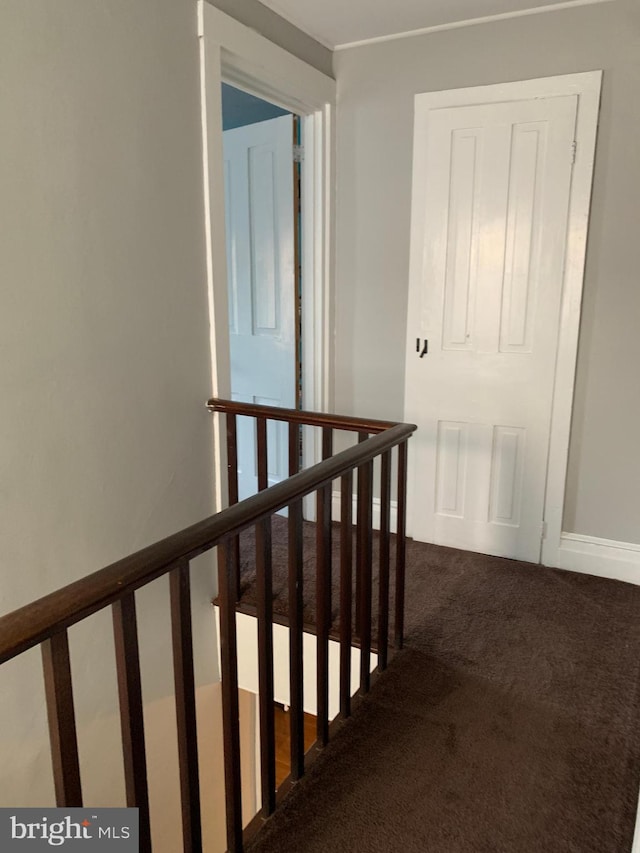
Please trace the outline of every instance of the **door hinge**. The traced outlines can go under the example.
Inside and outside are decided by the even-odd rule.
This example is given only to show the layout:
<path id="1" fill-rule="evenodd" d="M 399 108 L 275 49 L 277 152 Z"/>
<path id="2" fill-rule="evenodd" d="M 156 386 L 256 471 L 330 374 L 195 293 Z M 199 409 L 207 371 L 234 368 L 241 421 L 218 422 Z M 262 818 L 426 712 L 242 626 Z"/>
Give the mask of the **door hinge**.
<path id="1" fill-rule="evenodd" d="M 547 538 L 548 527 L 546 521 L 542 521 L 541 526 L 541 539 L 544 540 Z"/>
<path id="2" fill-rule="evenodd" d="M 571 165 L 575 164 L 577 151 L 577 140 L 574 140 L 572 144 L 572 156 Z"/>
<path id="3" fill-rule="evenodd" d="M 303 146 L 294 144 L 293 147 L 293 159 L 294 163 L 300 163 L 304 160 L 303 156 L 304 152 L 303 150 Z"/>

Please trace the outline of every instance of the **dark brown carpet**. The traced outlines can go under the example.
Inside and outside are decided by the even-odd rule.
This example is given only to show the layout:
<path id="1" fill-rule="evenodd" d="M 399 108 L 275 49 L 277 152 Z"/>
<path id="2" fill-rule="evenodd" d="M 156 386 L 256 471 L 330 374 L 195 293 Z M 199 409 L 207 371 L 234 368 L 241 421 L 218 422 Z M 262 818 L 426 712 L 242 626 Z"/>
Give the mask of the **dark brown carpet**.
<path id="1" fill-rule="evenodd" d="M 251 845 L 251 853 L 297 853 L 419 851 L 433 853 L 626 853 L 631 849 L 640 772 L 639 666 L 640 662 L 640 588 L 630 585 L 521 563 L 408 542 L 407 648 L 396 657 L 369 695 Z M 285 579 L 276 568 L 277 585 Z"/>

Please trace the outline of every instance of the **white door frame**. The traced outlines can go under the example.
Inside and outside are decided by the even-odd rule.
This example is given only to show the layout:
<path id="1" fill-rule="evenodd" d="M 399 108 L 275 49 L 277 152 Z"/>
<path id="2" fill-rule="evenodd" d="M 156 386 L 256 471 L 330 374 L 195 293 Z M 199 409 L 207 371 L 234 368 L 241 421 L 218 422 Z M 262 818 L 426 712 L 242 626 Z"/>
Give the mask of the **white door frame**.
<path id="1" fill-rule="evenodd" d="M 544 509 L 545 533 L 542 545 L 542 564 L 550 566 L 558 566 L 562 526 L 579 330 L 594 159 L 602 74 L 601 70 L 581 73 L 415 95 L 421 105 L 429 110 L 526 99 L 570 95 L 578 95 L 575 157 L 569 206 L 566 252 L 561 308 L 559 338 L 554 387 Z M 415 217 L 412 216 L 411 246 L 421 246 L 422 235 L 415 233 Z M 408 517 L 408 531 L 411 536 L 412 517 Z M 416 163 L 414 151 L 414 179 Z"/>
<path id="2" fill-rule="evenodd" d="M 301 200 L 303 221 L 301 258 L 303 287 L 302 312 L 303 408 L 324 411 L 329 405 L 330 312 L 333 274 L 333 241 L 332 237 L 334 118 L 336 91 L 335 81 L 203 0 L 198 0 L 203 132 L 203 154 L 207 267 L 213 388 L 214 396 L 230 398 L 230 380 L 227 280 L 221 104 L 221 83 L 225 81 L 301 116 L 304 165 L 302 172 Z M 216 470 L 216 508 L 225 506 L 226 479 L 220 475 L 226 468 L 226 448 L 217 427 L 214 433 L 214 454 Z M 319 438 L 314 442 L 305 442 L 305 466 L 320 460 Z"/>

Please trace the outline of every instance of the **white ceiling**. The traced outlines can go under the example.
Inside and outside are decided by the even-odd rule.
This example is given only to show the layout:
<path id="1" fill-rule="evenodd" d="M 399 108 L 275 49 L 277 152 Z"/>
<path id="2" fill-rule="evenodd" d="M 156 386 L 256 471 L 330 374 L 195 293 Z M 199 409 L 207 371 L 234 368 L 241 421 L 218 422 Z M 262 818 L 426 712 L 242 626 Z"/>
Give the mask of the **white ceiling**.
<path id="1" fill-rule="evenodd" d="M 459 25 L 464 22 L 491 17 L 518 15 L 601 1 L 597 0 L 260 0 L 267 6 L 331 49 L 365 41 L 382 40 L 418 31 Z"/>

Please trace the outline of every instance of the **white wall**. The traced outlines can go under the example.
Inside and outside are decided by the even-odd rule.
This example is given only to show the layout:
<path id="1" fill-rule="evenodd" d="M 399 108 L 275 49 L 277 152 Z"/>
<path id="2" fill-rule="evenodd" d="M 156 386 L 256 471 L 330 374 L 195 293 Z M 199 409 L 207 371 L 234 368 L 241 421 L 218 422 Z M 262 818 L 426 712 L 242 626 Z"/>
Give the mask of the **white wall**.
<path id="1" fill-rule="evenodd" d="M 640 415 L 637 370 L 640 359 L 640 337 L 637 332 L 640 310 L 638 217 L 640 193 L 638 154 L 640 147 L 640 5 L 634 0 L 618 1 L 429 34 L 336 52 L 334 64 L 338 86 L 337 144 L 337 247 L 335 383 L 335 410 L 400 419 L 403 413 L 404 344 L 406 324 L 413 118 L 413 98 L 416 93 L 604 68 L 603 92 L 586 275 L 564 530 L 631 543 L 640 542 L 640 456 L 637 438 Z"/>
<path id="2" fill-rule="evenodd" d="M 195 3 L 172 0 L 4 0 L 0 5 L 0 396 L 2 407 L 0 422 L 0 613 L 5 613 L 212 513 L 211 420 L 203 405 L 211 391 L 203 216 L 198 48 Z M 13 662 L 0 670 L 0 805 L 52 802 L 38 653 L 29 653 L 26 661 Z M 109 612 L 70 632 L 81 733 L 114 710 L 116 694 Z M 166 582 L 139 595 L 145 698 L 166 696 L 172 686 Z M 209 602 L 214 587 L 209 566 L 201 561 L 194 583 L 194 627 L 200 643 L 214 644 L 213 623 Z M 104 744 L 117 755 L 120 740 L 115 727 Z M 199 680 L 211 679 L 213 671 L 199 655 Z"/>

